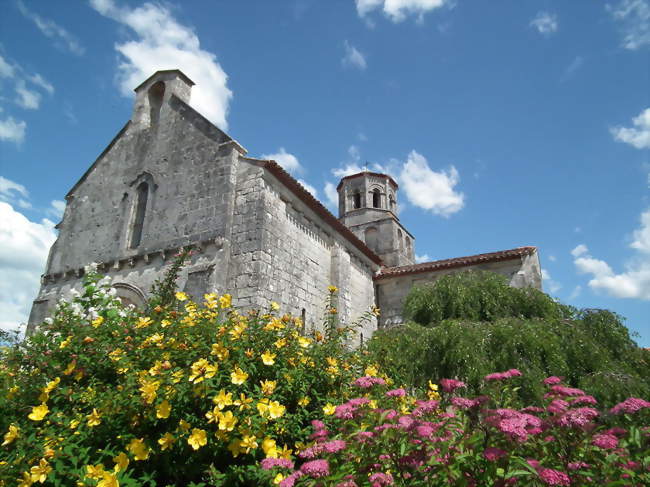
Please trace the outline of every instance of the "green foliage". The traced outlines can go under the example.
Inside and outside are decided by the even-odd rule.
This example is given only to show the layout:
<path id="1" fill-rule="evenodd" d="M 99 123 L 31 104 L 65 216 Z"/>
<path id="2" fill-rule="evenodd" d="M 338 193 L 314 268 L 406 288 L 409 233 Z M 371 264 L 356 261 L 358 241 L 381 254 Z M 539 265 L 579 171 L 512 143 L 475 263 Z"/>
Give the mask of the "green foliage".
<path id="1" fill-rule="evenodd" d="M 485 375 L 496 370 L 519 369 L 530 379 L 519 390 L 519 399 L 524 402 L 538 400 L 543 392 L 540 385 L 541 379 L 551 375 L 562 376 L 571 386 L 587 388 L 607 406 L 631 396 L 650 397 L 650 354 L 636 346 L 620 316 L 608 311 L 588 309 L 579 311 L 555 302 L 545 294 L 532 289 L 522 290 L 510 288 L 501 276 L 484 273 L 466 273 L 443 277 L 432 286 L 415 288 L 406 300 L 405 314 L 417 322 L 393 329 L 377 332 L 369 344 L 370 352 L 395 380 L 412 387 L 424 387 L 431 378 L 458 378 L 468 383 L 472 390 L 477 391 Z"/>
<path id="2" fill-rule="evenodd" d="M 529 288 L 519 289 L 509 286 L 505 277 L 498 274 L 487 272 L 465 272 L 442 276 L 434 283 L 414 287 L 406 298 L 404 306 L 404 318 L 424 326 L 433 326 L 447 319 L 460 319 L 470 321 L 491 321 L 501 318 L 512 317 L 553 319 L 568 318 L 573 315 L 573 309 L 557 303 L 547 295 L 535 289 Z"/>

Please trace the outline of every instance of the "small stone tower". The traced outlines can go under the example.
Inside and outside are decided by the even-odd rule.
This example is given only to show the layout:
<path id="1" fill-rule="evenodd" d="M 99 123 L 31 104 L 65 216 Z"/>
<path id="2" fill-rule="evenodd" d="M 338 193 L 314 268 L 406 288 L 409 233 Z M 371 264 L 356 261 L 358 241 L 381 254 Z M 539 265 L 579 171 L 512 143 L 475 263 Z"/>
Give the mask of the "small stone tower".
<path id="1" fill-rule="evenodd" d="M 359 238 L 383 260 L 385 266 L 390 267 L 414 264 L 414 238 L 401 224 L 397 215 L 397 195 L 398 185 L 389 175 L 365 171 L 344 177 L 340 182 L 337 188 L 339 199 L 339 219 Z"/>

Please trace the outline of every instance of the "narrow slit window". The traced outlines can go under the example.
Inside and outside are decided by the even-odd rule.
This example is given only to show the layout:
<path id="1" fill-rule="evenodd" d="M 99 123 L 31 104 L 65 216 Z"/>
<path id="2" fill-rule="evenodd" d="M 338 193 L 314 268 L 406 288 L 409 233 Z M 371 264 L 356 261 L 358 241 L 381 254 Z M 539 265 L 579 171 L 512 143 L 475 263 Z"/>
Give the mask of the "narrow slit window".
<path id="1" fill-rule="evenodd" d="M 381 197 L 380 193 L 378 189 L 374 189 L 372 193 L 373 193 L 372 197 L 373 205 L 374 208 L 380 208 L 381 206 Z"/>
<path id="2" fill-rule="evenodd" d="M 130 248 L 136 248 L 140 245 L 142 234 L 147 203 L 149 186 L 146 182 L 142 182 L 137 188 L 136 197 L 136 203 L 135 212 L 132 229 L 130 243 Z"/>
<path id="3" fill-rule="evenodd" d="M 306 312 L 305 308 L 302 308 L 301 312 L 302 330 L 302 331 L 303 336 L 306 332 Z"/>
<path id="4" fill-rule="evenodd" d="M 356 209 L 361 208 L 361 195 L 359 192 L 355 192 L 353 196 L 353 205 L 354 209 Z"/>
<path id="5" fill-rule="evenodd" d="M 156 83 L 150 88 L 148 93 L 150 110 L 150 125 L 153 126 L 157 125 L 159 118 L 165 91 L 165 83 L 161 81 Z"/>

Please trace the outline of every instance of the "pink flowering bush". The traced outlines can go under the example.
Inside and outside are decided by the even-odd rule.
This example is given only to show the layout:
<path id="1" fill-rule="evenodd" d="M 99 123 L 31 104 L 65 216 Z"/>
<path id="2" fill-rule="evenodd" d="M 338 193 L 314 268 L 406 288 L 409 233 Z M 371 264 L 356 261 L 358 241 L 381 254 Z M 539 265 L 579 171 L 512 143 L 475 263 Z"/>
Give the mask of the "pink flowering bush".
<path id="1" fill-rule="evenodd" d="M 440 379 L 441 391 L 431 381 L 426 395 L 420 398 L 403 388 L 390 388 L 391 379 L 367 376 L 356 379 L 349 387 L 358 394 L 324 414 L 323 420 L 313 420 L 311 440 L 292 460 L 281 462 L 265 460 L 260 466 L 269 474 L 269 481 L 281 487 L 324 486 L 342 487 L 425 486 L 563 486 L 608 485 L 633 486 L 650 485 L 650 402 L 640 398 L 629 398 L 610 409 L 600 408 L 595 399 L 582 390 L 565 386 L 560 377 L 550 377 L 540 382 L 547 392 L 540 403 L 522 408 L 513 406 L 514 381 L 526 379 L 518 369 L 485 375 L 481 394 L 476 397 L 461 397 L 464 384 L 456 379 Z"/>

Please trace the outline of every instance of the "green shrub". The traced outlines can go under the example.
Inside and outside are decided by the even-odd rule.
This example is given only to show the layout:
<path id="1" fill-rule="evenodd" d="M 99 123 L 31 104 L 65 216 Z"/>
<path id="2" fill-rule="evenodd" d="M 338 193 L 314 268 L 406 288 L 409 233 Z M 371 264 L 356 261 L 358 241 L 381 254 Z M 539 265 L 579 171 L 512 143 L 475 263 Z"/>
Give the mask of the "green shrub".
<path id="1" fill-rule="evenodd" d="M 495 370 L 520 369 L 530 378 L 519 390 L 519 397 L 522 402 L 538 400 L 543 392 L 539 385 L 541 379 L 551 375 L 562 376 L 571 386 L 587 388 L 606 405 L 612 405 L 632 395 L 650 398 L 650 355 L 634 343 L 620 316 L 605 310 L 577 310 L 559 303 L 537 290 L 510 288 L 502 276 L 486 273 L 465 273 L 445 276 L 431 285 L 414 288 L 406 299 L 404 315 L 415 321 L 404 326 L 377 332 L 368 345 L 370 353 L 397 382 L 413 387 L 424 387 L 431 378 L 443 377 L 463 379 L 475 393 L 483 376 Z"/>

